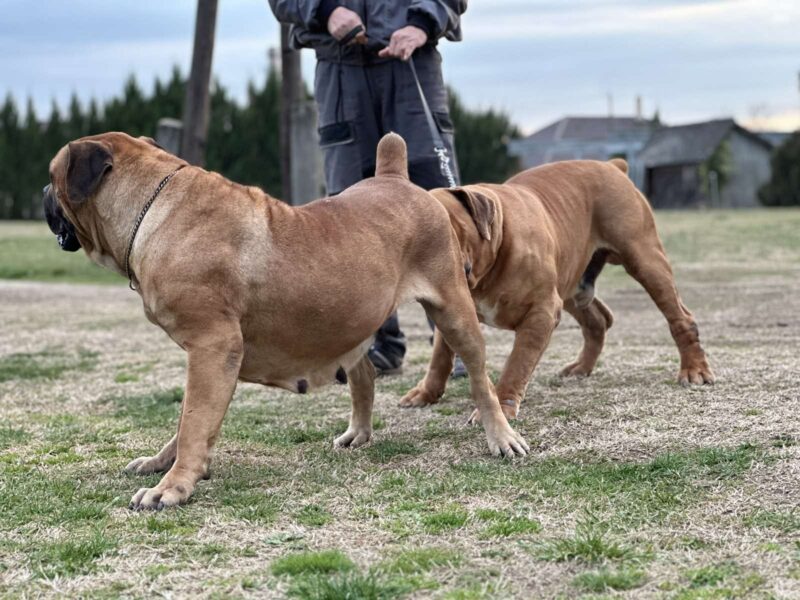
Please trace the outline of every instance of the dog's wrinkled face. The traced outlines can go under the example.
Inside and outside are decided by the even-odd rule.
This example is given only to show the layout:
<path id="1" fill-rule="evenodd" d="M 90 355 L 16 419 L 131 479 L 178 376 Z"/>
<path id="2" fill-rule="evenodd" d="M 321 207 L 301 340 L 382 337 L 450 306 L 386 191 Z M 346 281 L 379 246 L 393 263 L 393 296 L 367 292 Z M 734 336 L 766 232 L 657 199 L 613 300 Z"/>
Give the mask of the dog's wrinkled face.
<path id="1" fill-rule="evenodd" d="M 48 184 L 43 191 L 43 204 L 45 219 L 51 231 L 56 235 L 58 243 L 62 250 L 74 252 L 82 247 L 76 235 L 74 226 L 66 217 L 63 210 L 56 200 L 55 195 L 53 191 L 52 184 Z"/>
<path id="2" fill-rule="evenodd" d="M 50 184 L 43 189 L 43 204 L 44 214 L 49 227 L 56 236 L 62 250 L 74 252 L 82 247 L 76 228 L 77 223 L 74 219 L 74 209 L 83 204 L 97 191 L 105 175 L 113 166 L 113 159 L 110 144 L 98 139 L 86 138 L 70 143 L 59 151 L 50 166 Z"/>

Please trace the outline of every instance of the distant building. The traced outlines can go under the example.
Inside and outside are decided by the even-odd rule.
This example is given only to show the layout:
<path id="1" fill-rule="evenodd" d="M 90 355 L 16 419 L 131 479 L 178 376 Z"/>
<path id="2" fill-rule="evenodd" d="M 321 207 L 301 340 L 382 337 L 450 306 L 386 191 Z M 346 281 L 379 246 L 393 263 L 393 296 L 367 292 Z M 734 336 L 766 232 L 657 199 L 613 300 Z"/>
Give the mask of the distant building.
<path id="1" fill-rule="evenodd" d="M 565 117 L 525 138 L 512 141 L 509 147 L 511 153 L 519 158 L 522 168 L 528 168 L 551 162 L 575 159 L 585 159 L 606 160 L 620 156 L 628 161 L 631 178 L 640 188 L 643 181 L 643 172 L 637 158 L 638 154 L 651 137 L 658 124 L 653 121 L 634 117 Z"/>
<path id="2" fill-rule="evenodd" d="M 756 134 L 772 144 L 773 147 L 776 148 L 780 146 L 794 134 L 791 132 L 765 131 L 755 131 Z"/>
<path id="3" fill-rule="evenodd" d="M 681 208 L 703 206 L 738 207 L 758 206 L 757 189 L 769 180 L 771 172 L 770 160 L 773 147 L 770 142 L 740 126 L 731 118 L 680 126 L 661 128 L 655 132 L 639 155 L 639 160 L 644 169 L 644 191 L 655 208 Z"/>
<path id="4" fill-rule="evenodd" d="M 744 207 L 757 205 L 757 189 L 770 178 L 770 156 L 775 143 L 782 135 L 771 133 L 759 135 L 742 128 L 732 118 L 673 127 L 663 126 L 654 121 L 630 117 L 565 117 L 525 138 L 511 141 L 509 151 L 519 158 L 522 167 L 527 168 L 561 160 L 582 159 L 608 160 L 617 156 L 628 160 L 631 179 L 648 197 L 653 206 L 673 208 L 707 206 Z"/>

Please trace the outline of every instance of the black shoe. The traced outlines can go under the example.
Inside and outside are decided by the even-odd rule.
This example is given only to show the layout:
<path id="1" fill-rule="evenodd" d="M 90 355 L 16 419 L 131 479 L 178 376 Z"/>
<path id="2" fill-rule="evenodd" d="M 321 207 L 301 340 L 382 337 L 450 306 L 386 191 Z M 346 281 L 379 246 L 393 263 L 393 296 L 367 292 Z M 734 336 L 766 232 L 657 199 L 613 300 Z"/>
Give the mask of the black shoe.
<path id="1" fill-rule="evenodd" d="M 377 371 L 378 375 L 394 375 L 402 373 L 403 356 L 390 350 L 384 346 L 379 347 L 377 344 L 371 346 L 368 352 L 368 357 Z"/>
<path id="2" fill-rule="evenodd" d="M 456 355 L 453 369 L 450 375 L 450 379 L 454 379 L 468 377 L 468 373 L 466 368 L 460 356 Z"/>

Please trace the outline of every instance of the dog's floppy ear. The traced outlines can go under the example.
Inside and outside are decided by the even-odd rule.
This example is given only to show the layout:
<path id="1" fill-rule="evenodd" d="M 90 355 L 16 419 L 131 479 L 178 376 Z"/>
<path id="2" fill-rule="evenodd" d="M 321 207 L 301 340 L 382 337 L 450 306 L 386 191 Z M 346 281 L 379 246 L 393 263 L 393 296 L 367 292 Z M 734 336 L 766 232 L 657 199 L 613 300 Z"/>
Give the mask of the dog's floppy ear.
<path id="1" fill-rule="evenodd" d="M 98 141 L 87 140 L 68 143 L 68 161 L 66 173 L 66 190 L 67 196 L 73 203 L 82 203 L 89 199 L 98 187 L 107 171 L 113 167 L 113 158 L 110 148 L 105 144 Z"/>
<path id="2" fill-rule="evenodd" d="M 491 226 L 495 218 L 495 207 L 493 201 L 483 193 L 458 187 L 449 190 L 455 197 L 466 209 L 472 218 L 481 237 L 487 241 L 491 241 Z"/>

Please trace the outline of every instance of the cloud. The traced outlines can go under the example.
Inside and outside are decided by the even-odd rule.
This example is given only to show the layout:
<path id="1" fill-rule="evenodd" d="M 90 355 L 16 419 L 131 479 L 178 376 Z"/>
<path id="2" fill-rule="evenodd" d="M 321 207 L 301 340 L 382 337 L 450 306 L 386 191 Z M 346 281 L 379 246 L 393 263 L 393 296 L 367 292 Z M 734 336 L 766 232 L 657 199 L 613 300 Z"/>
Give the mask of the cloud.
<path id="1" fill-rule="evenodd" d="M 800 38 L 796 31 L 800 18 L 800 3 L 783 0 L 569 0 L 472 0 L 463 20 L 464 42 L 441 42 L 445 76 L 469 106 L 502 108 L 529 131 L 567 114 L 606 114 L 608 93 L 613 94 L 617 114 L 632 113 L 635 95 L 643 95 L 646 115 L 658 107 L 666 121 L 677 122 L 731 115 L 747 120 L 756 106 L 773 115 L 791 115 L 769 123 L 789 123 L 798 106 L 797 72 L 800 67 Z M 157 74 L 166 78 L 175 63 L 188 72 L 196 6 L 195 0 L 108 2 L 100 0 L 5 0 L 0 28 L 0 94 L 10 90 L 20 101 L 32 94 L 40 114 L 46 113 L 53 97 L 64 107 L 73 90 L 82 98 L 107 98 L 120 92 L 125 78 L 132 72 L 148 90 Z M 265 0 L 224 0 L 219 6 L 213 73 L 236 97 L 243 100 L 248 79 L 263 80 L 267 65 L 266 48 L 278 45 L 278 27 Z M 313 77 L 314 54 L 306 50 L 302 61 L 307 81 Z"/>

